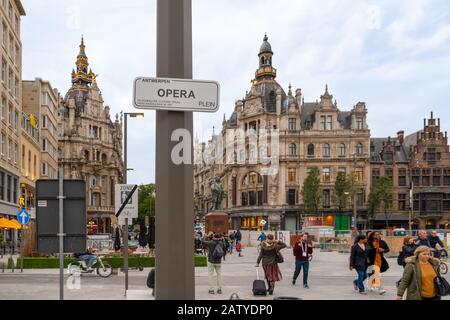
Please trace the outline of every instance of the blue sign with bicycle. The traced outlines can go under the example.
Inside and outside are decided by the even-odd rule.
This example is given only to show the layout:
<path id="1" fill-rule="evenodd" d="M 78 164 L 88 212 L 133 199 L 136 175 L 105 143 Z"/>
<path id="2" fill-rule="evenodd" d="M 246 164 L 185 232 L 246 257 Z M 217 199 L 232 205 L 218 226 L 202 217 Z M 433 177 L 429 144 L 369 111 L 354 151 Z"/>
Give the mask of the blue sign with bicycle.
<path id="1" fill-rule="evenodd" d="M 17 219 L 19 223 L 23 225 L 27 225 L 28 224 L 30 220 L 30 216 L 28 212 L 26 210 L 22 209 L 17 214 Z"/>

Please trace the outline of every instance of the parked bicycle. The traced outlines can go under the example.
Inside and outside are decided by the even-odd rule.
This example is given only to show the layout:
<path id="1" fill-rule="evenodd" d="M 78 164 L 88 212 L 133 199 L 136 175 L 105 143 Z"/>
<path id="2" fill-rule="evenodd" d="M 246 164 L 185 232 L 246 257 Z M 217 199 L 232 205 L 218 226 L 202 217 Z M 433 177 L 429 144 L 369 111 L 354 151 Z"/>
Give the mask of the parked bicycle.
<path id="1" fill-rule="evenodd" d="M 91 273 L 95 270 L 97 271 L 96 272 L 100 277 L 105 278 L 109 277 L 112 273 L 112 269 L 111 265 L 106 262 L 103 261 L 101 255 L 97 255 L 91 270 L 88 270 L 87 266 L 85 261 L 81 259 L 80 260 L 69 263 L 68 268 L 69 274 L 79 273 L 80 274 L 87 273 Z"/>

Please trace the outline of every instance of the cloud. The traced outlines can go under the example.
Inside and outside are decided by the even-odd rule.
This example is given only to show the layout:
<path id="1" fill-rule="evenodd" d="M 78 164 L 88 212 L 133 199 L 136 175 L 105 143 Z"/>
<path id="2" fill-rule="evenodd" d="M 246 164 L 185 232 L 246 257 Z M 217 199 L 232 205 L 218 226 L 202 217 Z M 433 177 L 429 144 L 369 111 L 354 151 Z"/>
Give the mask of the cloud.
<path id="1" fill-rule="evenodd" d="M 208 141 L 213 126 L 220 131 L 224 112 L 229 117 L 233 111 L 235 100 L 243 98 L 258 65 L 258 51 L 266 31 L 274 53 L 273 62 L 278 71 L 277 80 L 285 89 L 290 81 L 294 88 L 301 87 L 307 101 L 315 101 L 322 93 L 327 82 L 341 110 L 349 110 L 357 101 L 366 101 L 368 108 L 369 125 L 373 136 L 395 135 L 398 130 L 405 130 L 406 134 L 421 129 L 422 121 L 432 109 L 436 117 L 440 117 L 443 130 L 450 125 L 449 97 L 450 7 L 446 0 L 400 0 L 396 1 L 352 0 L 292 0 L 224 1 L 194 0 L 193 5 L 193 74 L 196 79 L 217 80 L 221 86 L 221 104 L 219 112 L 214 114 L 198 113 L 194 114 L 194 128 L 200 140 Z M 22 0 L 28 16 L 22 17 L 23 67 L 24 79 L 39 77 L 50 80 L 53 85 L 65 93 L 70 85 L 70 73 L 74 65 L 81 34 L 85 37 L 87 55 L 93 71 L 100 74 L 98 81 L 104 99 L 114 115 L 122 110 L 131 112 L 132 80 L 137 76 L 154 76 L 156 60 L 156 1 L 138 0 L 92 1 Z M 136 170 L 129 173 L 129 182 L 154 182 L 155 128 L 155 114 L 150 110 L 144 119 L 134 119 L 129 122 L 129 165 Z"/>

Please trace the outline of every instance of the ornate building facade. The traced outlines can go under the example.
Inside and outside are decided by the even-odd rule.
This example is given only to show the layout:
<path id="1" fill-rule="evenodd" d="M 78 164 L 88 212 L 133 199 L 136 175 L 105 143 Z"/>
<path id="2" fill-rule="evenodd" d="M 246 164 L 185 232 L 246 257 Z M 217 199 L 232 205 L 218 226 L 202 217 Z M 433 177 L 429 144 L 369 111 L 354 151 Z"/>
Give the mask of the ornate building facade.
<path id="1" fill-rule="evenodd" d="M 96 75 L 88 69 L 89 65 L 84 43 L 82 38 L 76 62 L 76 70 L 72 70 L 72 86 L 67 93 L 62 104 L 63 109 L 60 114 L 61 134 L 59 141 L 59 164 L 63 166 L 65 179 L 85 179 L 87 188 L 86 193 L 87 207 L 88 233 L 111 233 L 111 225 L 117 223 L 114 213 L 114 200 L 115 184 L 122 182 L 123 163 L 122 158 L 122 124 L 117 114 L 114 123 L 110 118 L 110 108 L 105 105 L 99 88 L 96 81 Z"/>
<path id="2" fill-rule="evenodd" d="M 21 26 L 21 17 L 25 15 L 25 11 L 20 0 L 0 1 L 0 54 L 1 58 L 0 97 L 1 114 L 0 129 L 0 148 L 1 152 L 0 161 L 0 218 L 15 218 L 19 209 L 19 179 L 21 179 L 21 153 L 22 128 L 21 124 L 22 114 L 22 90 L 21 86 L 22 72 L 22 46 L 20 30 Z M 10 229 L 4 229 L 0 231 L 4 234 L 6 241 L 17 240 L 17 232 Z"/>
<path id="3" fill-rule="evenodd" d="M 228 196 L 222 202 L 222 209 L 230 215 L 233 229 L 238 227 L 252 229 L 258 228 L 262 219 L 268 222 L 269 226 L 294 231 L 306 226 L 317 225 L 332 225 L 342 229 L 348 228 L 353 209 L 349 208 L 343 212 L 337 212 L 332 203 L 334 183 L 339 172 L 355 173 L 358 179 L 357 210 L 364 210 L 369 190 L 368 178 L 370 174 L 369 154 L 370 134 L 366 119 L 367 110 L 364 102 L 357 102 L 350 111 L 342 111 L 326 86 L 324 94 L 315 102 L 305 102 L 301 89 L 297 89 L 293 95 L 290 84 L 287 93 L 276 80 L 277 71 L 272 64 L 273 51 L 265 35 L 258 56 L 259 67 L 252 82 L 252 87 L 242 100 L 236 101 L 234 112 L 228 120 L 224 118 L 222 131 L 207 143 L 199 144 L 202 152 L 217 147 L 216 138 L 226 141 L 229 130 L 240 130 L 244 132 L 254 129 L 260 139 L 261 129 L 277 131 L 279 135 L 278 154 L 279 166 L 276 174 L 268 174 L 263 170 L 266 166 L 258 162 L 248 161 L 256 153 L 260 156 L 271 155 L 271 147 L 255 150 L 246 140 L 244 149 L 227 156 L 226 143 L 221 146 L 224 159 L 231 156 L 234 161 L 214 164 L 198 163 L 194 166 L 194 198 L 196 215 L 202 215 L 211 210 L 211 196 L 209 184 L 213 178 L 219 177 Z M 302 212 L 301 188 L 311 167 L 317 167 L 321 173 L 321 186 L 323 194 L 323 203 L 320 215 Z"/>
<path id="4" fill-rule="evenodd" d="M 399 131 L 396 138 L 371 138 L 371 157 L 372 183 L 378 176 L 383 175 L 391 178 L 394 186 L 394 196 L 393 207 L 390 214 L 389 220 L 391 224 L 408 228 L 411 220 L 413 229 L 420 228 L 430 228 L 448 229 L 450 221 L 450 157 L 447 133 L 441 131 L 440 119 L 435 119 L 432 112 L 430 118 L 424 120 L 423 129 L 404 137 L 404 131 Z M 384 227 L 384 214 L 378 213 L 375 217 L 375 227 Z"/>

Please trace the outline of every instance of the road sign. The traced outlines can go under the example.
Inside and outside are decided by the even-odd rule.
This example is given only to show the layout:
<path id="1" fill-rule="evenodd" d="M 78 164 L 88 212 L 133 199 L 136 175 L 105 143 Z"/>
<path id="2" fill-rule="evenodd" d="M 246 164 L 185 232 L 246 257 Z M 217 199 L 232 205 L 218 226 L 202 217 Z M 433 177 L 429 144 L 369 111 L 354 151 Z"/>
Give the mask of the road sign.
<path id="1" fill-rule="evenodd" d="M 30 220 L 30 216 L 28 212 L 26 210 L 22 209 L 17 214 L 17 219 L 21 225 L 26 225 L 28 224 Z"/>
<path id="2" fill-rule="evenodd" d="M 216 112 L 219 107 L 219 97 L 220 87 L 218 82 L 214 81 L 193 80 L 189 79 L 159 78 L 138 77 L 134 80 L 133 93 L 133 104 L 137 109 L 143 109 L 181 111 L 206 112 Z"/>
<path id="3" fill-rule="evenodd" d="M 59 180 L 37 180 L 36 185 L 36 200 L 38 204 L 36 208 L 36 226 L 37 252 L 46 253 L 54 253 L 59 252 L 59 198 Z M 86 249 L 86 182 L 83 180 L 64 180 L 63 185 L 63 194 L 65 198 L 63 202 L 63 219 L 64 245 L 64 252 L 84 252 Z"/>
<path id="4" fill-rule="evenodd" d="M 131 218 L 138 218 L 138 192 L 134 192 L 130 200 L 125 206 L 121 213 L 119 217 L 119 224 L 124 224 L 125 218 L 129 218 L 129 223 L 131 222 Z M 133 184 L 115 184 L 115 211 L 118 212 L 120 208 L 135 185 Z"/>

